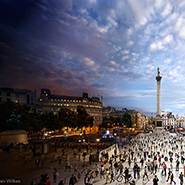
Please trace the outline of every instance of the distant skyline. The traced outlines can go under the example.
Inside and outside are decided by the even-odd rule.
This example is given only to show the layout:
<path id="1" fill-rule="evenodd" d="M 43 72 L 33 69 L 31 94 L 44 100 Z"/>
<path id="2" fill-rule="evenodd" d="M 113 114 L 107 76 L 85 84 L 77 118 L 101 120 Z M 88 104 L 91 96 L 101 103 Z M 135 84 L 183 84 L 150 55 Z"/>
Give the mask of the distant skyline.
<path id="1" fill-rule="evenodd" d="M 104 106 L 111 106 L 115 107 L 119 110 L 123 108 L 135 109 L 149 116 L 157 111 L 157 84 L 155 78 L 157 74 L 157 67 L 160 68 L 162 78 L 161 83 L 161 110 L 170 112 L 183 116 L 185 112 L 185 19 L 185 1 L 175 0 L 139 0 L 53 0 L 49 1 L 43 0 L 0 0 L 0 87 L 25 88 L 37 91 L 38 96 L 41 88 L 49 88 L 52 94 L 82 96 L 82 92 L 87 92 L 91 96 L 103 96 L 103 102 Z"/>

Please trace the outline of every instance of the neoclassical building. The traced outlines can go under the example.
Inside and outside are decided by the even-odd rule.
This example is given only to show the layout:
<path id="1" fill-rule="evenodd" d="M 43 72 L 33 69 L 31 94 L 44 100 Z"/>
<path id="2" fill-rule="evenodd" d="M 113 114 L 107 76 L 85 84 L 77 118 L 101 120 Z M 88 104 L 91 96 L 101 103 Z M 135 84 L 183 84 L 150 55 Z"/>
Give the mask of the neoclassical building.
<path id="1" fill-rule="evenodd" d="M 77 106 L 83 106 L 86 110 L 87 113 L 94 118 L 93 125 L 94 126 L 98 126 L 102 124 L 103 117 L 102 116 L 102 108 L 103 110 L 102 104 L 99 98 L 100 97 L 88 97 L 88 93 L 83 93 L 83 96 L 81 97 L 70 96 L 62 95 L 52 95 L 49 89 L 41 89 L 40 99 L 38 101 L 38 111 L 42 113 L 45 112 L 52 112 L 55 114 L 57 114 L 60 109 L 63 108 L 67 108 L 75 112 L 77 111 Z"/>

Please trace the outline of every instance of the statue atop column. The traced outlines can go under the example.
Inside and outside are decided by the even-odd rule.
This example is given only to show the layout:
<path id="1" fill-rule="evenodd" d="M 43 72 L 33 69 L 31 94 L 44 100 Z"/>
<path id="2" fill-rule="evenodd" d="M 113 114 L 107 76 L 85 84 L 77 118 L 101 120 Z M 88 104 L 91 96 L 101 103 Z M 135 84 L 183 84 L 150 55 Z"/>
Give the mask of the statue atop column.
<path id="1" fill-rule="evenodd" d="M 158 74 L 156 77 L 156 80 L 159 81 L 161 80 L 162 76 L 160 76 L 160 71 L 159 67 L 157 68 Z"/>

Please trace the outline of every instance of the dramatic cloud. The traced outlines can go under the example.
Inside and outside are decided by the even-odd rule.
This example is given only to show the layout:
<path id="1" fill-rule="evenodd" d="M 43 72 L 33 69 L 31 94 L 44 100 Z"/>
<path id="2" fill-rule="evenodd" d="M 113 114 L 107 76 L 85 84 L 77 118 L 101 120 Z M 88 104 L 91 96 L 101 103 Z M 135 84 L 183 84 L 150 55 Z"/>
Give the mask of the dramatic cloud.
<path id="1" fill-rule="evenodd" d="M 40 88 L 50 88 L 53 94 L 58 94 L 81 95 L 84 91 L 89 92 L 90 96 L 94 94 L 99 94 L 105 97 L 104 104 L 119 107 L 130 107 L 148 112 L 156 112 L 156 82 L 155 77 L 157 73 L 157 67 L 160 67 L 162 77 L 162 110 L 171 110 L 175 113 L 184 114 L 185 101 L 178 101 L 184 97 L 182 89 L 184 83 L 185 65 L 185 3 L 179 0 L 175 1 L 169 0 L 143 0 L 139 1 L 131 0 L 113 0 L 115 1 L 97 0 L 54 0 L 56 1 L 34 0 L 25 1 L 19 0 L 1 0 L 0 5 L 0 77 L 1 79 L 0 86 L 35 89 L 40 93 Z M 176 97 L 176 107 L 171 102 L 171 93 L 168 88 L 173 89 L 174 97 Z"/>

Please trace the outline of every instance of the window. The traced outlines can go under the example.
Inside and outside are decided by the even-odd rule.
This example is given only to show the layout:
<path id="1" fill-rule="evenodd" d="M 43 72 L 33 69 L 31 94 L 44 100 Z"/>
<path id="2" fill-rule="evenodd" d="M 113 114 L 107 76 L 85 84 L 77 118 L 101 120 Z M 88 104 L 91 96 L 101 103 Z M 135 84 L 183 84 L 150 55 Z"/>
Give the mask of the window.
<path id="1" fill-rule="evenodd" d="M 66 101 L 69 102 L 69 100 Z"/>
<path id="2" fill-rule="evenodd" d="M 17 99 L 15 99 L 15 103 L 19 103 L 19 100 Z"/>
<path id="3" fill-rule="evenodd" d="M 81 103 L 81 100 L 79 100 L 79 103 Z"/>
<path id="4" fill-rule="evenodd" d="M 11 100 L 11 98 L 7 98 L 7 102 L 10 102 Z"/>
<path id="5" fill-rule="evenodd" d="M 78 102 L 78 100 L 75 101 Z"/>
<path id="6" fill-rule="evenodd" d="M 69 101 L 72 102 L 72 100 Z"/>
<path id="7" fill-rule="evenodd" d="M 72 101 L 75 102 L 75 100 Z"/>
<path id="8" fill-rule="evenodd" d="M 83 102 L 86 102 L 86 100 L 83 100 Z"/>
<path id="9" fill-rule="evenodd" d="M 51 99 L 51 102 L 53 102 L 53 99 Z"/>
<path id="10" fill-rule="evenodd" d="M 60 100 L 63 101 L 63 99 Z"/>
<path id="11" fill-rule="evenodd" d="M 7 96 L 11 96 L 11 93 L 7 93 Z"/>

